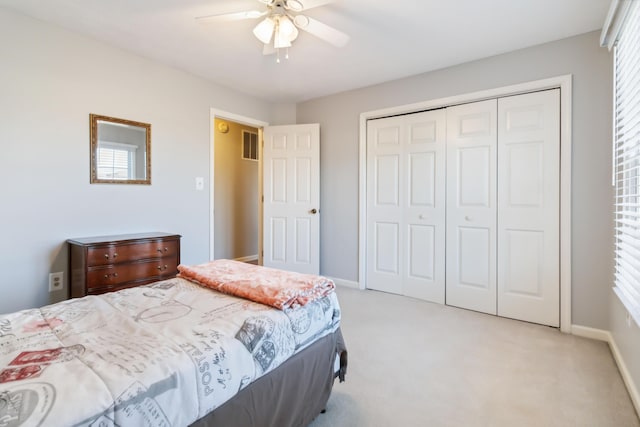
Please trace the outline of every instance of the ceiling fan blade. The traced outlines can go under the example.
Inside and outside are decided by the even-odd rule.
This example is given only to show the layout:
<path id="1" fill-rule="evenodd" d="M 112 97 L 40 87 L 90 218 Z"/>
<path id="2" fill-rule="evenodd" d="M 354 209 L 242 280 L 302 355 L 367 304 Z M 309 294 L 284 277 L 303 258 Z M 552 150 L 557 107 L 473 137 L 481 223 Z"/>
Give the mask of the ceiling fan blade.
<path id="1" fill-rule="evenodd" d="M 274 48 L 273 44 L 264 44 L 263 49 L 263 55 L 271 55 L 276 53 L 276 49 Z"/>
<path id="2" fill-rule="evenodd" d="M 315 8 L 329 4 L 333 3 L 337 0 L 301 0 L 302 5 L 303 3 L 303 9 L 301 10 L 307 10 Z"/>
<path id="3" fill-rule="evenodd" d="M 197 17 L 195 19 L 198 23 L 205 24 L 217 22 L 233 21 L 249 19 L 256 19 L 266 15 L 268 13 L 265 11 L 263 12 L 255 10 L 250 10 L 248 11 L 244 11 L 225 13 L 209 15 Z"/>
<path id="4" fill-rule="evenodd" d="M 297 15 L 294 20 L 295 25 L 302 30 L 307 32 L 337 47 L 344 47 L 349 41 L 350 37 L 346 34 L 332 27 L 310 17 L 302 15 Z"/>

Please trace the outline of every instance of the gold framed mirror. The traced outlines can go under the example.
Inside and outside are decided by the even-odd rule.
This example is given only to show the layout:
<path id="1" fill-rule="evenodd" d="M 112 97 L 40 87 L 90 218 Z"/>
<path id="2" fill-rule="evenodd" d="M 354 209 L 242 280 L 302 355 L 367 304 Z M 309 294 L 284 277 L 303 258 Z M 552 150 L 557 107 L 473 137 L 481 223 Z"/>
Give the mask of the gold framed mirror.
<path id="1" fill-rule="evenodd" d="M 91 175 L 90 182 L 95 183 L 126 184 L 138 184 L 151 185 L 151 124 L 94 114 L 90 114 Z"/>

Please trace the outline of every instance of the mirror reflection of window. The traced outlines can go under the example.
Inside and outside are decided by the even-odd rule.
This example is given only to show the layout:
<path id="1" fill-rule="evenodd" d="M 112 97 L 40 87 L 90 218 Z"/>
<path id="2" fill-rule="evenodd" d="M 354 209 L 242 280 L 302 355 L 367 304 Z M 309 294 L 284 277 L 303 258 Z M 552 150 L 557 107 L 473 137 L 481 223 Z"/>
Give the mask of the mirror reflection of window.
<path id="1" fill-rule="evenodd" d="M 149 159 L 150 147 L 150 124 L 91 114 L 92 177 L 91 183 L 123 183 L 150 184 L 150 163 Z"/>
<path id="2" fill-rule="evenodd" d="M 138 147 L 133 145 L 105 142 L 100 142 L 97 154 L 97 170 L 99 179 L 136 179 L 136 152 Z"/>
<path id="3" fill-rule="evenodd" d="M 139 162 L 137 159 L 136 152 L 144 153 L 146 140 L 145 129 L 124 124 L 102 121 L 98 121 L 98 130 L 99 134 L 98 147 L 97 171 L 99 179 L 121 179 L 128 180 L 145 179 L 144 173 L 145 169 L 142 164 L 138 167 Z M 136 173 L 138 169 L 140 173 Z"/>

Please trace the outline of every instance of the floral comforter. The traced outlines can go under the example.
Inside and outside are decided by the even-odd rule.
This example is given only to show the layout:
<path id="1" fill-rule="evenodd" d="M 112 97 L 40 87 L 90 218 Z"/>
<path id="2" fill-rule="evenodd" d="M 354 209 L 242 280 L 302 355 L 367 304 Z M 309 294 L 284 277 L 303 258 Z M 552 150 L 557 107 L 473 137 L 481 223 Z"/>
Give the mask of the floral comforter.
<path id="1" fill-rule="evenodd" d="M 321 337 L 335 331 L 340 323 L 340 308 L 334 292 L 300 307 L 284 311 L 201 287 L 183 279 L 177 278 L 114 293 L 71 300 L 37 309 L 27 310 L 0 316 L 0 426 L 185 426 L 218 407 L 256 379 L 274 369 L 291 356 Z"/>

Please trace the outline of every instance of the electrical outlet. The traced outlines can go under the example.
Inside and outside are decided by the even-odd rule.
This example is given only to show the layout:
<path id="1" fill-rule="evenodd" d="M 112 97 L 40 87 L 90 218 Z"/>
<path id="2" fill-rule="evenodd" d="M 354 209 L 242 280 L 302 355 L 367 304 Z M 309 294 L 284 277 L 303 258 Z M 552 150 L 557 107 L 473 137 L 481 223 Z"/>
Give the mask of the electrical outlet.
<path id="1" fill-rule="evenodd" d="M 64 274 L 63 272 L 57 272 L 53 273 L 49 273 L 49 292 L 58 291 L 63 290 L 64 284 L 63 282 Z"/>
<path id="2" fill-rule="evenodd" d="M 631 316 L 629 312 L 626 313 L 626 318 L 627 326 L 630 327 L 631 327 Z"/>

